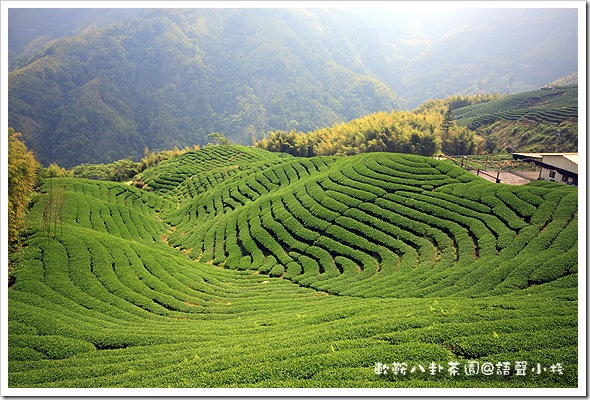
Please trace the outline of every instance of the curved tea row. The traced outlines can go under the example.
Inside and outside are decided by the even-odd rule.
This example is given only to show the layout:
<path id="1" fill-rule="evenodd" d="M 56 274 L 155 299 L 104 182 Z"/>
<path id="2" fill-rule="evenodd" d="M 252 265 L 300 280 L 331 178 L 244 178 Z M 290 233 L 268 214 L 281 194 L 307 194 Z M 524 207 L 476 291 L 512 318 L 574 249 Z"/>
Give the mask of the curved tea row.
<path id="1" fill-rule="evenodd" d="M 578 242 L 566 239 L 576 230 L 577 192 L 568 187 L 547 189 L 541 183 L 520 188 L 493 184 L 445 163 L 425 158 L 390 154 L 366 154 L 336 161 L 330 158 L 294 159 L 264 170 L 237 175 L 221 187 L 196 198 L 183 207 L 168 214 L 167 221 L 178 228 L 169 238 L 169 243 L 201 261 L 241 270 L 252 269 L 331 293 L 371 297 L 430 296 L 448 292 L 451 285 L 454 293 L 474 293 L 474 284 L 480 294 L 498 290 L 498 286 L 513 289 L 522 288 L 573 273 Z M 537 258 L 546 262 L 517 277 L 511 270 L 517 255 L 534 251 Z M 557 268 L 550 260 L 555 252 L 564 251 L 570 261 Z M 541 272 L 552 268 L 551 279 Z"/>
<path id="2" fill-rule="evenodd" d="M 529 92 L 515 94 L 493 101 L 471 105 L 454 110 L 453 114 L 457 119 L 457 124 L 472 129 L 476 129 L 484 125 L 488 125 L 500 120 L 530 120 L 541 123 L 550 124 L 559 124 L 569 118 L 577 118 L 578 114 L 577 93 L 577 87 L 562 87 L 551 89 L 541 89 Z"/>
<path id="3" fill-rule="evenodd" d="M 253 163 L 262 162 L 279 162 L 292 156 L 281 153 L 271 153 L 258 148 L 232 145 L 226 146 L 209 146 L 197 151 L 190 151 L 162 162 L 155 168 L 149 168 L 140 175 L 142 180 L 149 188 L 157 193 L 167 194 L 183 183 L 190 188 L 180 189 L 180 194 L 201 182 L 195 182 L 189 183 L 189 179 L 201 174 L 213 174 L 209 179 L 205 178 L 204 182 L 214 185 L 241 168 L 248 169 Z M 175 198 L 174 193 L 170 197 Z"/>

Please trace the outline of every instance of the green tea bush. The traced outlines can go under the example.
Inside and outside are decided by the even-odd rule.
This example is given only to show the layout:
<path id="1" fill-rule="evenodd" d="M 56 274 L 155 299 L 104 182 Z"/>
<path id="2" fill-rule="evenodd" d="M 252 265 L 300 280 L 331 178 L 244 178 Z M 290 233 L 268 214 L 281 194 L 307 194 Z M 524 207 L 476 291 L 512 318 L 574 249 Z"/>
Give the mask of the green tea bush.
<path id="1" fill-rule="evenodd" d="M 275 264 L 269 272 L 269 276 L 274 277 L 278 277 L 282 276 L 284 272 L 284 268 L 282 265 L 278 264 Z"/>
<path id="2" fill-rule="evenodd" d="M 90 343 L 80 340 L 59 336 L 16 335 L 12 335 L 9 339 L 12 346 L 30 348 L 42 354 L 49 359 L 61 359 L 69 357 L 82 352 L 95 351 L 95 347 Z"/>

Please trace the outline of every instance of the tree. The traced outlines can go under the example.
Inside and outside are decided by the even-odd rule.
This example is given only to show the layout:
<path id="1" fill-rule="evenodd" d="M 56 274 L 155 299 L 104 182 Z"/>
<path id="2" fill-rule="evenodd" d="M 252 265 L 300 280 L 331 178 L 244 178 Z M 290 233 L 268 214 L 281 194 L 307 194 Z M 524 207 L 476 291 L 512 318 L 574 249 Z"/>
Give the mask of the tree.
<path id="1" fill-rule="evenodd" d="M 55 163 L 51 163 L 48 168 L 39 167 L 39 174 L 41 178 L 66 177 L 73 176 L 73 172 L 67 170 L 61 167 Z"/>
<path id="2" fill-rule="evenodd" d="M 214 132 L 205 136 L 206 139 L 210 139 L 213 145 L 229 145 L 230 143 L 229 141 L 222 133 L 218 132 Z"/>
<path id="3" fill-rule="evenodd" d="M 27 149 L 22 139 L 22 135 L 9 128 L 8 131 L 8 241 L 11 250 L 16 250 L 20 243 L 20 233 L 24 225 L 24 221 L 25 213 L 31 198 L 36 180 L 38 164 L 32 152 Z"/>
<path id="4" fill-rule="evenodd" d="M 448 137 L 449 131 L 449 130 L 452 126 L 454 123 L 454 118 L 453 116 L 450 108 L 448 108 L 444 116 L 441 126 L 441 130 L 444 134 L 444 135 Z"/>
<path id="5" fill-rule="evenodd" d="M 426 134 L 422 137 L 421 144 L 421 150 L 420 154 L 426 156 L 433 156 L 437 151 L 439 147 L 436 136 L 432 133 Z"/>
<path id="6" fill-rule="evenodd" d="M 57 229 L 58 221 L 60 224 L 60 234 L 63 235 L 63 220 L 64 198 L 64 191 L 62 187 L 54 187 L 53 179 L 49 179 L 49 190 L 43 204 L 42 212 L 41 229 L 43 231 L 47 231 L 48 236 L 52 236 L 52 228 L 53 230 L 53 237 L 57 236 Z"/>

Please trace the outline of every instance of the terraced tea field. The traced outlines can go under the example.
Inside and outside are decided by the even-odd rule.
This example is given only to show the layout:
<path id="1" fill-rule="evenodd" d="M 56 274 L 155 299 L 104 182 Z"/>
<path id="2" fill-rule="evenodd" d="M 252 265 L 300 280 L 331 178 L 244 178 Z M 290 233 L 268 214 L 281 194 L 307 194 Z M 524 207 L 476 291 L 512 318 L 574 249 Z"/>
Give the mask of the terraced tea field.
<path id="1" fill-rule="evenodd" d="M 578 387 L 578 188 L 539 181 L 520 187 L 490 183 L 445 161 L 410 155 L 374 153 L 345 158 L 323 157 L 300 159 L 240 146 L 218 146 L 183 154 L 142 173 L 149 191 L 118 183 L 73 179 L 54 179 L 53 188 L 64 188 L 63 233 L 51 238 L 34 228 L 16 272 L 16 283 L 9 291 L 9 387 L 200 387 Z M 29 212 L 29 226 L 40 226 L 42 195 Z"/>
<path id="2" fill-rule="evenodd" d="M 569 118 L 578 118 L 578 93 L 577 86 L 569 86 L 549 89 L 543 89 L 511 95 L 485 103 L 481 103 L 457 109 L 453 113 L 458 125 L 467 127 L 472 130 L 489 125 L 499 120 L 516 121 L 532 121 L 547 124 L 559 124 Z"/>

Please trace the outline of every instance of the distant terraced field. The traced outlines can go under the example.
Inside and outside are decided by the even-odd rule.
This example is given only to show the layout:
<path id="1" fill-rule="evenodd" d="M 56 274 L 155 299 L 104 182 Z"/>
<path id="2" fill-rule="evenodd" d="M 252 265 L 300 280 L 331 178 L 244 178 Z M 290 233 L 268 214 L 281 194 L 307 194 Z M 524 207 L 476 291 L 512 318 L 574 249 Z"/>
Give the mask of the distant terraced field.
<path id="1" fill-rule="evenodd" d="M 52 187 L 62 187 L 65 194 L 63 233 L 51 238 L 34 228 L 16 272 L 16 283 L 9 291 L 9 387 L 558 387 L 578 386 L 578 261 L 577 188 L 539 181 L 519 187 L 490 183 L 447 162 L 412 155 L 376 153 L 347 157 L 295 158 L 242 146 L 214 146 L 173 158 L 141 174 L 150 191 L 118 183 L 73 179 L 54 179 Z M 471 361 L 494 366 L 494 373 L 470 375 L 462 367 Z M 42 194 L 29 213 L 29 226 L 39 226 Z M 406 364 L 404 372 L 382 374 L 381 364 L 394 365 Z M 448 373 L 454 362 L 462 364 L 459 375 Z M 516 370 L 525 361 L 525 374 Z M 429 366 L 442 366 L 434 375 Z"/>
<path id="2" fill-rule="evenodd" d="M 515 121 L 530 121 L 540 123 L 558 125 L 569 118 L 578 119 L 578 91 L 577 86 L 565 86 L 567 87 L 547 88 L 512 95 L 488 102 L 476 104 L 454 110 L 453 114 L 459 126 L 465 126 L 473 130 L 492 124 L 498 120 Z"/>

